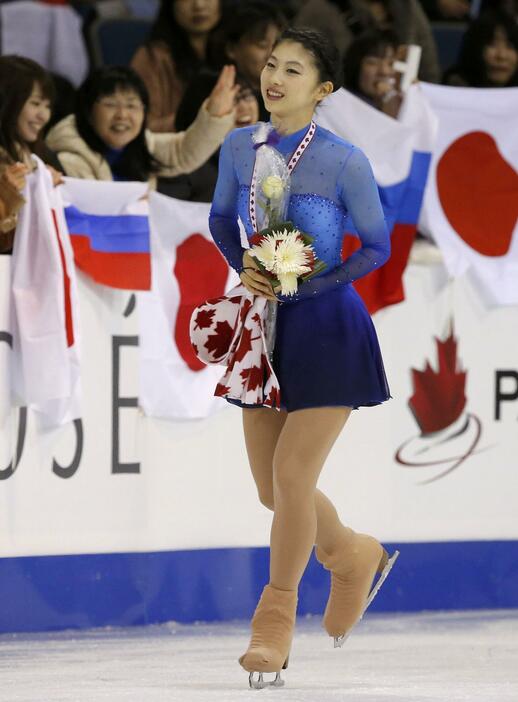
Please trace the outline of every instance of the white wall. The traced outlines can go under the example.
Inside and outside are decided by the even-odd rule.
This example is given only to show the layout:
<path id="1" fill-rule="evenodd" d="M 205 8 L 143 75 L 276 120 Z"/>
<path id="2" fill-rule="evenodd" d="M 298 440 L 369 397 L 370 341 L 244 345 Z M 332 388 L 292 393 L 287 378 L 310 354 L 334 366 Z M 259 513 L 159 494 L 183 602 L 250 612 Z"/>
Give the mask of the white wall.
<path id="1" fill-rule="evenodd" d="M 394 399 L 382 406 L 354 412 L 325 467 L 319 486 L 332 497 L 345 521 L 357 529 L 366 530 L 387 541 L 422 541 L 518 538 L 518 398 L 501 402 L 501 420 L 495 420 L 495 374 L 498 369 L 518 373 L 518 308 L 487 309 L 468 279 L 447 282 L 443 266 L 409 266 L 405 276 L 407 301 L 378 313 L 375 318 Z M 76 449 L 76 435 L 72 424 L 50 435 L 41 435 L 30 410 L 22 457 L 12 477 L 0 481 L 0 556 L 185 549 L 204 547 L 266 545 L 271 515 L 258 503 L 246 459 L 238 409 L 222 403 L 223 411 L 205 420 L 172 423 L 148 418 L 134 408 L 120 409 L 120 461 L 139 463 L 138 474 L 112 474 L 112 337 L 138 335 L 138 309 L 126 319 L 122 313 L 131 294 L 103 288 L 79 278 L 84 404 L 84 444 L 80 464 L 72 478 L 63 479 L 52 472 L 52 457 L 68 465 Z M 444 442 L 427 454 L 418 452 L 427 442 L 415 442 L 420 430 L 406 404 L 413 391 L 410 368 L 423 369 L 427 359 L 436 367 L 435 335 L 445 338 L 453 314 L 460 362 L 467 371 L 466 410 L 467 431 Z M 410 438 L 418 460 L 452 458 L 466 451 L 475 436 L 476 420 L 468 415 L 479 417 L 483 433 L 472 454 L 450 474 L 430 484 L 420 484 L 456 462 L 411 469 L 397 464 L 394 453 Z M 138 395 L 138 348 L 125 346 L 121 352 L 121 396 Z M 6 467 L 15 451 L 18 410 L 10 412 L 0 432 L 0 470 Z M 8 330 L 9 257 L 0 257 L 0 333 Z M 8 371 L 10 352 L 6 343 L 0 343 L 0 386 L 3 405 L 8 397 Z M 511 372 L 501 383 L 502 391 L 512 396 L 518 384 Z M 455 432 L 446 428 L 443 438 Z"/>

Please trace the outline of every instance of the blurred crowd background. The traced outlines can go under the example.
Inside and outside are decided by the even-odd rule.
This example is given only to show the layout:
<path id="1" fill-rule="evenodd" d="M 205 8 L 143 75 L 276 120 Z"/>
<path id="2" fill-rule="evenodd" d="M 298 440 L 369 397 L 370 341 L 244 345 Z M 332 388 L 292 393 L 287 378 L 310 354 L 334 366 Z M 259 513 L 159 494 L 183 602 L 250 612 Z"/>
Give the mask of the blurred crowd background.
<path id="1" fill-rule="evenodd" d="M 379 110 L 396 119 L 402 99 L 394 63 L 408 45 L 420 45 L 422 52 L 418 79 L 455 86 L 497 88 L 518 87 L 518 0 L 211 0 L 77 0 L 73 2 L 33 2 L 26 0 L 0 1 L 0 249 L 3 254 L 12 251 L 17 212 L 23 204 L 21 192 L 26 174 L 34 167 L 33 152 L 46 163 L 56 185 L 64 175 L 101 180 L 144 180 L 162 193 L 185 200 L 211 202 L 217 175 L 218 148 L 229 129 L 267 119 L 260 95 L 259 75 L 278 35 L 288 25 L 312 26 L 332 36 L 339 48 L 343 67 L 343 86 Z"/>

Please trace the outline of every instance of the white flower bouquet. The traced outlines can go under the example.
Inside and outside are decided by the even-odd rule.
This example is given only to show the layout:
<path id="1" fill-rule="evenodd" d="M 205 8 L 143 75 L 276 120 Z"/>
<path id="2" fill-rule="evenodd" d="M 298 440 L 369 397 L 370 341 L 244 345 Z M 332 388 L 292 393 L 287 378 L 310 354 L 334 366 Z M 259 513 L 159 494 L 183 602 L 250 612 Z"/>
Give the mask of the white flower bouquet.
<path id="1" fill-rule="evenodd" d="M 274 291 L 290 297 L 296 293 L 299 283 L 311 277 L 325 269 L 326 265 L 316 257 L 312 244 L 313 239 L 308 235 L 295 228 L 291 222 L 286 222 L 277 227 L 268 228 L 251 237 L 251 254 L 256 260 L 263 273 L 271 280 Z"/>

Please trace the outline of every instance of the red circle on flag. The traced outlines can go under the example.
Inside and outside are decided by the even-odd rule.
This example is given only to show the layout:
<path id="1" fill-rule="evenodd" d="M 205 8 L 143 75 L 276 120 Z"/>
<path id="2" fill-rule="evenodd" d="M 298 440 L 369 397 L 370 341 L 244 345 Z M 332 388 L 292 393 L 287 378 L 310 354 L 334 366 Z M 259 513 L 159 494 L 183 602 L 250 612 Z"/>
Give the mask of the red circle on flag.
<path id="1" fill-rule="evenodd" d="M 209 241 L 200 233 L 193 233 L 182 242 L 176 249 L 176 261 L 172 272 L 178 283 L 180 294 L 180 301 L 177 313 L 174 334 L 174 338 L 179 352 L 184 361 L 192 371 L 201 371 L 207 367 L 198 359 L 192 347 L 189 330 L 189 326 L 192 313 L 195 308 L 207 299 L 220 297 L 224 293 L 229 271 L 227 263 L 213 242 Z"/>
<path id="2" fill-rule="evenodd" d="M 505 256 L 509 250 L 518 215 L 518 175 L 512 166 L 502 156 L 494 139 L 489 133 L 479 131 L 468 133 L 457 139 L 449 146 L 440 159 L 437 166 L 437 183 L 438 195 L 444 212 L 451 226 L 466 244 L 482 255 L 493 257 Z"/>

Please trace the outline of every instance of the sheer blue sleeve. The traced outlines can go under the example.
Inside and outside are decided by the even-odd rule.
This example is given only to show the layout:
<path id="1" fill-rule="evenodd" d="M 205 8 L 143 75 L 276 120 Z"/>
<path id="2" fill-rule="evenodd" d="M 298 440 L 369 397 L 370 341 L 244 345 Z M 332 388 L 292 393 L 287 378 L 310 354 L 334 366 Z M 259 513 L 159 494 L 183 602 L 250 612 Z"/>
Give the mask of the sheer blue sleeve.
<path id="1" fill-rule="evenodd" d="M 377 185 L 369 161 L 361 150 L 354 148 L 348 157 L 341 172 L 337 186 L 340 198 L 348 211 L 361 241 L 361 248 L 348 257 L 341 265 L 319 276 L 300 284 L 297 293 L 292 296 L 277 296 L 281 302 L 296 302 L 327 292 L 338 286 L 352 282 L 384 264 L 390 256 L 390 239 L 381 205 Z"/>
<path id="2" fill-rule="evenodd" d="M 209 226 L 211 234 L 217 246 L 231 267 L 239 273 L 243 270 L 242 258 L 245 250 L 242 246 L 238 221 L 238 197 L 239 185 L 233 161 L 232 149 L 229 135 L 225 140 L 220 151 L 218 177 L 209 218 Z"/>

